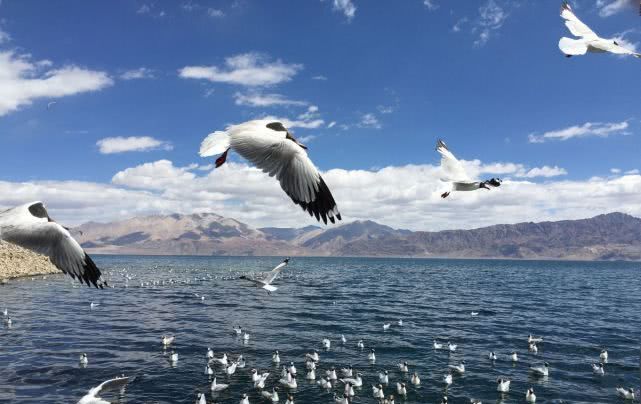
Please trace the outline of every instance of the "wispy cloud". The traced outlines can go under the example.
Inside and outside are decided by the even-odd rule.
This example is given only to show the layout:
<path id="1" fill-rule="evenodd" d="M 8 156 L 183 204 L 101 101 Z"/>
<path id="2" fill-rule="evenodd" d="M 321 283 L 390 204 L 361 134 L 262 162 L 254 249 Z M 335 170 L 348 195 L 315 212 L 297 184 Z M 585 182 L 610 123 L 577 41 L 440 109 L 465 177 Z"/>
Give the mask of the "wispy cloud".
<path id="1" fill-rule="evenodd" d="M 216 18 L 221 18 L 225 16 L 225 14 L 222 10 L 214 8 L 208 8 L 207 13 L 208 16 Z"/>
<path id="2" fill-rule="evenodd" d="M 9 34 L 0 29 L 0 44 L 6 43 L 6 42 L 10 41 L 11 38 Z"/>
<path id="3" fill-rule="evenodd" d="M 375 114 L 371 113 L 366 113 L 362 115 L 360 120 L 358 124 L 359 127 L 364 128 L 381 129 L 382 125 Z"/>
<path id="4" fill-rule="evenodd" d="M 423 3 L 426 8 L 431 11 L 433 11 L 439 8 L 439 5 L 436 0 L 424 0 Z"/>
<path id="5" fill-rule="evenodd" d="M 608 17 L 616 14 L 626 10 L 631 11 L 636 10 L 640 7 L 639 0 L 597 0 L 596 5 L 599 10 L 599 15 L 602 17 Z"/>
<path id="6" fill-rule="evenodd" d="M 239 105 L 255 107 L 282 106 L 299 106 L 306 105 L 309 103 L 303 101 L 287 99 L 283 94 L 253 92 L 245 93 L 235 92 L 234 97 L 236 105 Z"/>
<path id="7" fill-rule="evenodd" d="M 317 75 L 312 77 L 313 80 L 319 80 L 323 81 L 327 80 L 327 77 L 323 75 Z"/>
<path id="8" fill-rule="evenodd" d="M 550 131 L 540 134 L 531 134 L 527 137 L 530 143 L 543 143 L 552 140 L 558 140 L 563 141 L 574 138 L 593 137 L 591 136 L 602 137 L 607 137 L 611 135 L 624 134 L 628 134 L 627 130 L 629 126 L 628 121 L 621 121 L 623 122 L 605 123 L 596 123 L 588 122 L 582 125 L 577 125 L 562 129 Z"/>
<path id="9" fill-rule="evenodd" d="M 346 17 L 349 23 L 355 17 L 356 7 L 352 0 L 333 0 L 333 9 L 342 13 Z"/>
<path id="10" fill-rule="evenodd" d="M 99 148 L 100 154 L 111 154 L 127 152 L 136 152 L 156 150 L 160 149 L 165 150 L 172 150 L 174 146 L 169 142 L 160 140 L 147 136 L 136 137 L 135 135 L 131 137 L 110 137 L 99 140 L 96 144 Z"/>
<path id="11" fill-rule="evenodd" d="M 140 67 L 140 68 L 128 70 L 124 72 L 119 76 L 123 80 L 149 79 L 154 79 L 154 73 L 151 69 L 144 67 Z"/>
<path id="12" fill-rule="evenodd" d="M 463 25 L 468 22 L 468 18 L 467 17 L 463 17 L 458 20 L 457 21 L 452 27 L 452 31 L 455 32 L 460 32 L 462 28 Z"/>
<path id="13" fill-rule="evenodd" d="M 304 67 L 300 64 L 288 64 L 278 60 L 272 61 L 266 56 L 255 53 L 245 53 L 225 58 L 225 67 L 211 66 L 186 66 L 179 70 L 179 76 L 183 78 L 208 80 L 212 82 L 216 82 L 240 85 L 245 86 L 269 86 L 289 81 Z"/>
<path id="14" fill-rule="evenodd" d="M 479 15 L 477 19 L 474 23 L 474 32 L 478 34 L 478 37 L 474 43 L 478 46 L 482 46 L 486 44 L 494 33 L 502 27 L 508 16 L 508 14 L 503 7 L 502 7 L 494 0 L 489 0 L 479 8 Z"/>
<path id="15" fill-rule="evenodd" d="M 0 117 L 18 109 L 22 106 L 30 105 L 34 100 L 46 98 L 58 98 L 87 92 L 96 91 L 112 85 L 113 81 L 106 72 L 90 70 L 73 65 L 68 65 L 55 69 L 51 69 L 52 62 L 47 60 L 32 61 L 30 55 L 18 55 L 11 51 L 0 52 Z"/>
<path id="16" fill-rule="evenodd" d="M 166 16 L 166 12 L 162 9 L 158 10 L 155 4 L 156 3 L 151 2 L 149 3 L 144 3 L 137 9 L 136 13 L 142 15 L 149 15 L 153 17 L 164 17 Z"/>

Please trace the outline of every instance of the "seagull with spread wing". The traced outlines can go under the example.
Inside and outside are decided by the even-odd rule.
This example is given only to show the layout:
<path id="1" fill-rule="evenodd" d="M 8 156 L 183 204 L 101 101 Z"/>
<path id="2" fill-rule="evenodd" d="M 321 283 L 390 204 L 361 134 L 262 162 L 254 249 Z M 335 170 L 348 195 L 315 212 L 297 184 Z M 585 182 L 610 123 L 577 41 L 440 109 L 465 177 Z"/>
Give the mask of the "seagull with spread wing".
<path id="1" fill-rule="evenodd" d="M 111 404 L 108 401 L 101 399 L 98 395 L 107 391 L 118 389 L 123 389 L 128 383 L 134 379 L 133 377 L 128 377 L 123 376 L 108 380 L 102 383 L 98 386 L 91 389 L 89 391 L 86 395 L 79 400 L 77 404 Z"/>
<path id="2" fill-rule="evenodd" d="M 217 131 L 207 136 L 202 143 L 199 153 L 201 157 L 206 157 L 221 154 L 215 161 L 217 168 L 225 163 L 229 151 L 233 150 L 269 175 L 277 178 L 283 191 L 300 207 L 318 220 L 322 220 L 326 224 L 328 219 L 333 223 L 337 220 L 341 220 L 341 216 L 331 192 L 315 166 L 306 153 L 307 147 L 299 142 L 282 123 L 268 119 L 260 119 L 228 126 L 225 131 Z"/>
<path id="3" fill-rule="evenodd" d="M 441 169 L 444 174 L 443 181 L 451 183 L 451 190 L 440 195 L 444 198 L 448 197 L 452 191 L 474 191 L 480 189 L 485 189 L 490 190 L 490 187 L 497 187 L 501 185 L 501 180 L 495 177 L 485 181 L 477 181 L 470 178 L 461 162 L 456 158 L 443 141 L 439 139 L 437 143 L 436 151 L 441 154 Z"/>
<path id="4" fill-rule="evenodd" d="M 70 234 L 67 228 L 62 226 L 51 219 L 43 203 L 38 201 L 26 204 L 0 212 L 0 239 L 49 257 L 50 261 L 59 269 L 73 278 L 85 283 L 102 289 L 107 283 L 101 278 L 101 272 L 75 239 Z"/>
<path id="5" fill-rule="evenodd" d="M 286 266 L 287 266 L 291 258 L 286 258 L 286 259 L 270 271 L 264 279 L 253 279 L 246 276 L 241 276 L 240 279 L 246 280 L 250 282 L 254 283 L 255 287 L 260 288 L 267 290 L 268 294 L 277 290 L 278 288 L 272 285 L 272 283 Z"/>
<path id="6" fill-rule="evenodd" d="M 562 37 L 559 42 L 559 49 L 568 57 L 579 55 L 583 55 L 587 52 L 596 53 L 603 53 L 608 52 L 621 55 L 631 55 L 641 59 L 641 54 L 621 46 L 616 40 L 601 38 L 576 16 L 567 2 L 564 2 L 561 7 L 560 16 L 565 20 L 565 24 L 571 34 L 580 39 L 574 39 Z"/>

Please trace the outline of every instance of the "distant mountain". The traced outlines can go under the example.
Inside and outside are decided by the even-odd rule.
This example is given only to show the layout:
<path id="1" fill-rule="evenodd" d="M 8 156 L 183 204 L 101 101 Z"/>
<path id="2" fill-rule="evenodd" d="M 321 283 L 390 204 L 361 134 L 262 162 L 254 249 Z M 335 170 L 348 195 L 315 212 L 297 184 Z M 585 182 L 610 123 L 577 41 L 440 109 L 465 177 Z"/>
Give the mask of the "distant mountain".
<path id="1" fill-rule="evenodd" d="M 399 230 L 371 221 L 360 221 L 324 228 L 313 226 L 301 228 L 265 228 L 255 229 L 243 223 L 211 213 L 187 215 L 148 216 L 110 223 L 87 223 L 75 229 L 73 234 L 89 252 L 97 253 L 140 254 L 231 255 L 263 255 L 368 256 L 482 258 L 547 259 L 613 260 L 641 260 L 641 219 L 621 213 L 610 213 L 588 219 L 492 226 L 470 230 L 454 230 L 434 232 Z"/>

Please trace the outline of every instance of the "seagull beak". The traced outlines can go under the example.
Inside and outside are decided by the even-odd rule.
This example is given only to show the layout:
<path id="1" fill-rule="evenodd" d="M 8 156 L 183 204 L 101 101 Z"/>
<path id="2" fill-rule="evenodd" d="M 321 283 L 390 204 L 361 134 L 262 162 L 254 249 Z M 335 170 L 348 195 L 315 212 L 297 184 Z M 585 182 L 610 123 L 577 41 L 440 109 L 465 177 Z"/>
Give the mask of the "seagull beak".
<path id="1" fill-rule="evenodd" d="M 307 146 L 306 146 L 303 144 L 297 141 L 296 140 L 296 144 L 302 148 L 306 150 L 308 149 Z"/>

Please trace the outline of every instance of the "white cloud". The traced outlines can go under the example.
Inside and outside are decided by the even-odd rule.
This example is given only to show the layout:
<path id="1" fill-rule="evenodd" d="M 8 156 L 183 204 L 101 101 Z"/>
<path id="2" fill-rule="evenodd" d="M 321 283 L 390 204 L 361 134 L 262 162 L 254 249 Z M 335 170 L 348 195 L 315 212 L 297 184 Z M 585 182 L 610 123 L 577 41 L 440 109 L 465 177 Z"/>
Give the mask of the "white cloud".
<path id="1" fill-rule="evenodd" d="M 478 227 L 500 223 L 584 218 L 616 210 L 639 216 L 641 212 L 638 196 L 641 192 L 641 176 L 633 173 L 609 178 L 594 178 L 586 180 L 533 182 L 529 180 L 504 180 L 501 187 L 486 191 L 454 193 L 444 201 L 439 195 L 450 187 L 439 180 L 441 173 L 439 167 L 426 164 L 387 167 L 375 170 L 355 170 L 333 169 L 323 172 L 323 177 L 332 191 L 345 220 L 369 219 L 396 227 L 417 230 L 435 230 Z M 256 168 L 232 162 L 212 171 L 201 171 L 199 166 L 176 167 L 166 159 L 130 168 L 115 174 L 111 184 L 72 181 L 0 182 L 0 207 L 10 207 L 29 200 L 44 200 L 55 220 L 71 226 L 88 220 L 105 221 L 156 213 L 175 213 L 214 212 L 256 226 L 302 227 L 316 222 L 293 204 L 280 188 L 277 181 Z M 493 166 L 498 170 L 511 170 L 523 166 L 517 163 L 485 164 L 478 162 L 480 168 Z"/>
<path id="2" fill-rule="evenodd" d="M 367 113 L 362 115 L 360 122 L 359 121 L 358 126 L 362 128 L 367 128 L 379 129 L 383 128 L 377 117 L 372 113 Z"/>
<path id="3" fill-rule="evenodd" d="M 426 7 L 427 9 L 431 11 L 435 10 L 439 8 L 439 6 L 436 1 L 437 0 L 424 0 L 423 3 Z"/>
<path id="4" fill-rule="evenodd" d="M 611 135 L 622 134 L 627 134 L 627 128 L 630 126 L 626 120 L 621 122 L 609 123 L 596 123 L 588 122 L 582 125 L 577 125 L 562 129 L 546 132 L 541 135 L 531 134 L 528 137 L 530 143 L 542 143 L 551 140 L 559 140 L 564 141 L 573 138 L 578 138 L 594 136 L 601 137 L 607 137 Z"/>
<path id="5" fill-rule="evenodd" d="M 307 105 L 306 101 L 292 100 L 287 98 L 283 95 L 274 93 L 268 94 L 257 92 L 241 93 L 237 91 L 234 95 L 236 105 L 250 106 L 255 107 L 282 106 L 292 105 L 297 106 Z"/>
<path id="6" fill-rule="evenodd" d="M 49 69 L 53 62 L 46 60 L 33 62 L 29 55 L 17 55 L 11 51 L 2 51 L 0 55 L 0 117 L 18 109 L 22 106 L 29 105 L 35 100 L 45 98 L 58 98 L 86 92 L 96 91 L 112 85 L 113 81 L 105 72 L 89 70 L 73 65 L 69 65 L 56 69 Z"/>
<path id="7" fill-rule="evenodd" d="M 328 80 L 326 76 L 322 75 L 315 75 L 317 76 L 313 76 L 312 79 L 315 80 L 325 81 Z"/>
<path id="8" fill-rule="evenodd" d="M 213 8 L 208 8 L 207 13 L 210 17 L 219 18 L 224 17 L 225 15 L 225 14 L 222 10 Z"/>
<path id="9" fill-rule="evenodd" d="M 599 15 L 602 17 L 608 17 L 623 11 L 627 10 L 631 11 L 640 7 L 638 0 L 597 0 L 596 3 L 597 8 L 599 8 Z"/>
<path id="10" fill-rule="evenodd" d="M 392 106 L 380 105 L 376 107 L 380 114 L 389 114 L 395 111 L 395 107 Z"/>
<path id="11" fill-rule="evenodd" d="M 154 73 L 151 69 L 144 67 L 140 67 L 140 68 L 128 70 L 124 72 L 119 77 L 124 80 L 148 79 L 154 79 Z"/>
<path id="12" fill-rule="evenodd" d="M 637 169 L 633 169 L 633 170 L 626 171 L 625 174 L 628 175 L 637 175 L 641 172 Z"/>
<path id="13" fill-rule="evenodd" d="M 543 177 L 547 178 L 565 175 L 567 175 L 567 171 L 564 169 L 557 166 L 552 167 L 544 166 L 539 168 L 540 167 L 533 168 L 529 170 L 522 175 L 518 175 L 516 176 L 527 178 Z"/>
<path id="14" fill-rule="evenodd" d="M 328 130 L 329 129 L 333 128 L 336 124 L 338 122 L 334 121 L 331 121 L 327 126 Z"/>
<path id="15" fill-rule="evenodd" d="M 225 67 L 209 66 L 186 66 L 179 70 L 179 76 L 183 78 L 198 79 L 208 80 L 212 82 L 217 82 L 247 86 L 269 86 L 289 81 L 304 67 L 300 64 L 287 64 L 279 60 L 273 61 L 262 55 L 255 53 L 246 53 L 225 58 Z"/>
<path id="16" fill-rule="evenodd" d="M 6 43 L 6 42 L 10 41 L 11 38 L 9 34 L 5 32 L 0 29 L 0 44 Z"/>
<path id="17" fill-rule="evenodd" d="M 105 154 L 111 154 L 136 151 L 148 151 L 160 149 L 165 150 L 172 150 L 173 148 L 170 142 L 160 140 L 147 136 L 137 137 L 134 136 L 130 137 L 110 137 L 99 140 L 96 144 L 99 148 L 100 153 Z"/>
<path id="18" fill-rule="evenodd" d="M 479 16 L 475 23 L 474 31 L 478 33 L 478 38 L 474 43 L 478 46 L 483 46 L 488 42 L 494 32 L 500 29 L 508 17 L 508 13 L 494 0 L 489 0 L 479 8 Z"/>
<path id="19" fill-rule="evenodd" d="M 611 168 L 610 171 L 613 174 L 619 174 L 621 173 L 621 169 L 615 168 Z"/>
<path id="20" fill-rule="evenodd" d="M 460 19 L 453 25 L 452 30 L 454 32 L 460 32 L 464 24 L 467 23 L 468 19 L 467 17 L 464 17 Z"/>
<path id="21" fill-rule="evenodd" d="M 349 22 L 355 17 L 356 7 L 351 0 L 333 0 L 333 9 L 344 14 L 348 21 Z"/>
<path id="22" fill-rule="evenodd" d="M 143 4 L 138 8 L 137 13 L 140 14 L 146 14 L 150 13 L 152 9 L 152 5 L 148 4 Z"/>

